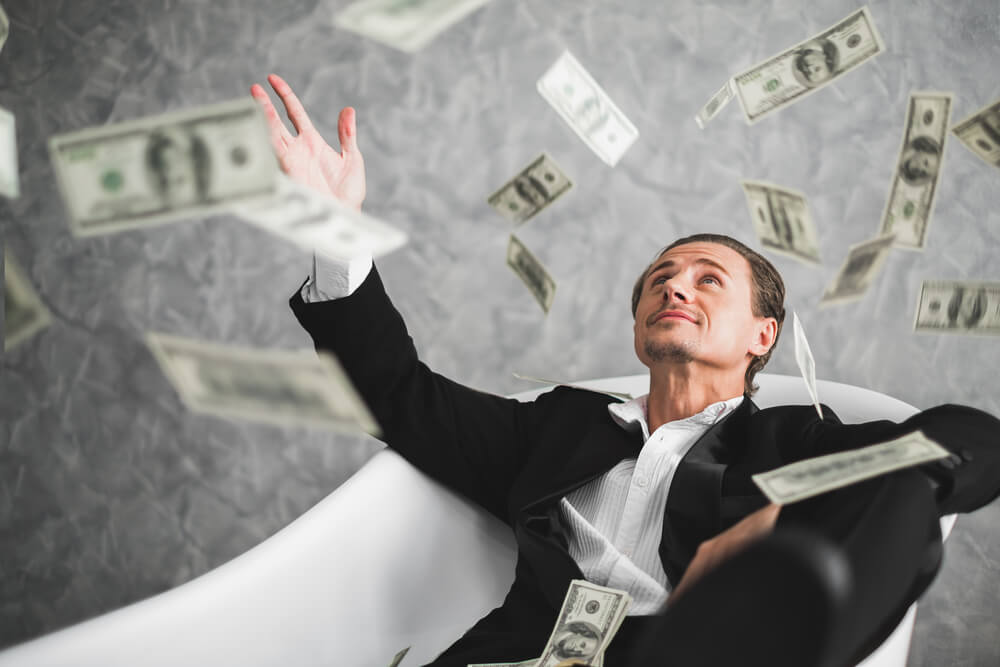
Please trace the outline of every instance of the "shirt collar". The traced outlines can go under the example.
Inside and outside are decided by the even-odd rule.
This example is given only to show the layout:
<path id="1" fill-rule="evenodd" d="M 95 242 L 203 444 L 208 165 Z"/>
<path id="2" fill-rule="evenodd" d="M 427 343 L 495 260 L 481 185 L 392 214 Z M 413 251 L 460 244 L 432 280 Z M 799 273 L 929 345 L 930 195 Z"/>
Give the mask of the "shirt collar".
<path id="1" fill-rule="evenodd" d="M 623 428 L 630 431 L 641 430 L 645 442 L 650 436 L 647 415 L 648 393 L 623 403 L 612 403 L 608 405 L 608 411 L 616 423 Z M 743 394 L 730 399 L 714 403 L 708 406 L 702 411 L 685 419 L 675 420 L 663 425 L 677 428 L 710 426 L 716 423 L 735 409 L 743 402 Z"/>

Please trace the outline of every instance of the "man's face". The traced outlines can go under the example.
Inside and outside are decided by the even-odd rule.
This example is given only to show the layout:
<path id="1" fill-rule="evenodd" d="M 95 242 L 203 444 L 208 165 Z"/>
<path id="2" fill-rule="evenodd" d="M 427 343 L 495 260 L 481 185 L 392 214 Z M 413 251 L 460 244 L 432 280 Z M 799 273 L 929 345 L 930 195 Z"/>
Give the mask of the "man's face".
<path id="1" fill-rule="evenodd" d="M 731 370 L 742 378 L 749 360 L 748 354 L 758 356 L 766 352 L 774 338 L 762 334 L 775 319 L 754 317 L 751 307 L 752 281 L 750 265 L 738 252 L 720 244 L 705 242 L 694 242 L 675 247 L 660 256 L 645 279 L 635 315 L 634 341 L 637 357 L 648 367 L 663 363 L 697 363 L 711 368 Z"/>
<path id="2" fill-rule="evenodd" d="M 816 83 L 824 81 L 830 77 L 831 73 L 823 53 L 818 51 L 809 51 L 801 57 L 801 64 L 800 68 L 806 79 L 812 83 Z"/>

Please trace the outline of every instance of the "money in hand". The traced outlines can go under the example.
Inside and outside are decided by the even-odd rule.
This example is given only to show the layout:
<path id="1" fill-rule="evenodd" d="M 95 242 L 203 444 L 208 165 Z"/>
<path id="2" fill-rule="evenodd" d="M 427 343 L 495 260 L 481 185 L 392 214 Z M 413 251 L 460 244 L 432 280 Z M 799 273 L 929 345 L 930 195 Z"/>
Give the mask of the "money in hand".
<path id="1" fill-rule="evenodd" d="M 422 48 L 439 34 L 490 0 L 361 0 L 348 6 L 334 18 L 336 26 L 364 36 L 405 52 L 414 53 Z"/>
<path id="2" fill-rule="evenodd" d="M 809 210 L 805 195 L 800 192 L 768 183 L 755 181 L 741 181 L 743 186 L 755 231 L 760 242 L 766 248 L 810 264 L 819 264 L 820 260 L 816 231 Z"/>
<path id="3" fill-rule="evenodd" d="M 826 289 L 820 302 L 820 306 L 853 301 L 862 298 L 880 271 L 893 244 L 894 235 L 890 234 L 857 244 L 851 247 L 845 260 L 832 284 Z"/>
<path id="4" fill-rule="evenodd" d="M 883 443 L 803 460 L 763 473 L 752 475 L 752 479 L 772 503 L 787 504 L 802 500 L 864 480 L 901 469 L 945 457 L 950 455 L 949 451 L 927 437 L 920 431 L 914 431 L 899 438 Z"/>
<path id="5" fill-rule="evenodd" d="M 914 327 L 915 331 L 928 333 L 1000 336 L 1000 283 L 994 282 L 928 280 L 923 282 L 918 302 Z"/>
<path id="6" fill-rule="evenodd" d="M 966 147 L 988 164 L 1000 169 L 1000 99 L 954 126 L 951 131 L 961 140 Z"/>
<path id="7" fill-rule="evenodd" d="M 572 188 L 573 184 L 551 157 L 543 153 L 507 183 L 488 198 L 488 203 L 504 217 L 514 223 L 519 224 L 532 217 L 548 206 L 563 194 Z"/>
<path id="8" fill-rule="evenodd" d="M 863 7 L 821 33 L 778 54 L 734 77 L 736 92 L 748 123 L 752 124 L 766 115 L 791 104 L 822 88 L 883 51 L 885 47 L 867 7 Z"/>
<path id="9" fill-rule="evenodd" d="M 362 430 L 378 436 L 379 428 L 336 359 L 328 353 L 316 353 L 311 350 L 266 350 L 224 345 L 159 333 L 147 333 L 147 342 L 156 359 L 186 405 L 194 411 L 221 416 L 285 425 L 308 425 L 350 431 Z"/>
<path id="10" fill-rule="evenodd" d="M 274 195 L 279 171 L 259 105 L 250 97 L 221 104 L 162 115 L 55 136 L 49 140 L 49 151 L 73 232 L 77 236 L 99 235 L 158 224 L 176 219 L 211 214 L 252 199 Z"/>
<path id="11" fill-rule="evenodd" d="M 538 667 L 554 667 L 565 660 L 578 659 L 593 665 L 607 648 L 627 614 L 632 599 L 626 591 L 603 587 L 584 580 L 572 580 L 552 633 L 538 662 Z"/>
<path id="12" fill-rule="evenodd" d="M 604 91 L 569 51 L 565 51 L 537 82 L 537 90 L 586 144 L 608 165 L 614 166 L 638 137 L 638 130 L 612 101 Z"/>
<path id="13" fill-rule="evenodd" d="M 9 198 L 16 198 L 20 195 L 15 122 L 15 116 L 9 111 L 0 106 L 0 194 Z"/>
<path id="14" fill-rule="evenodd" d="M 793 324 L 795 343 L 795 356 L 801 373 L 805 381 L 809 393 L 821 421 L 823 416 L 819 401 L 816 383 L 815 364 L 813 356 L 798 315 L 793 310 Z"/>
<path id="15" fill-rule="evenodd" d="M 554 298 L 556 286 L 554 281 L 539 261 L 526 247 L 519 239 L 511 234 L 507 252 L 507 263 L 522 280 L 535 297 L 545 312 L 548 313 Z"/>
<path id="16" fill-rule="evenodd" d="M 719 91 L 706 103 L 695 117 L 696 122 L 701 130 L 735 97 L 735 89 L 733 79 L 729 79 Z"/>
<path id="17" fill-rule="evenodd" d="M 940 172 L 952 101 L 951 94 L 922 92 L 910 94 L 902 143 L 879 234 L 896 234 L 895 247 L 919 250 L 924 248 Z"/>
<path id="18" fill-rule="evenodd" d="M 9 251 L 4 251 L 4 290 L 5 326 L 3 340 L 4 350 L 9 350 L 46 327 L 51 323 L 51 316 L 48 310 L 43 304 Z"/>
<path id="19" fill-rule="evenodd" d="M 235 207 L 234 212 L 240 218 L 291 242 L 308 251 L 313 251 L 338 261 L 345 261 L 364 256 L 379 257 L 399 248 L 407 242 L 405 233 L 376 218 L 348 207 L 335 199 L 294 181 L 283 174 L 279 177 L 279 193 L 269 200 Z"/>

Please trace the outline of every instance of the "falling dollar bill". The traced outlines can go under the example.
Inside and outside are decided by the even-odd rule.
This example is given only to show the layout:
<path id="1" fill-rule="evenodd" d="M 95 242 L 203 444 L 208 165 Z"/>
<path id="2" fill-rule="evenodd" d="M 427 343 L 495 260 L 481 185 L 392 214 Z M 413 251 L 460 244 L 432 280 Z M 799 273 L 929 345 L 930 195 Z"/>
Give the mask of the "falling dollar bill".
<path id="1" fill-rule="evenodd" d="M 362 430 L 377 436 L 379 428 L 336 359 L 328 353 L 316 353 L 311 350 L 269 350 L 230 346 L 153 332 L 147 334 L 147 342 L 156 359 L 186 405 L 194 411 L 226 417 L 233 417 L 276 424 L 307 425 L 353 431 Z"/>
<path id="2" fill-rule="evenodd" d="M 609 391 L 560 381 L 524 375 L 514 371 L 512 374 L 515 378 L 526 381 L 555 386 L 563 386 L 601 393 L 628 401 L 633 399 L 632 395 L 628 393 Z"/>
<path id="3" fill-rule="evenodd" d="M 556 287 L 555 283 L 539 261 L 526 247 L 519 239 L 511 235 L 508 246 L 507 255 L 507 263 L 523 281 L 535 297 L 547 314 L 553 301 Z"/>
<path id="4" fill-rule="evenodd" d="M 184 217 L 203 216 L 255 198 L 274 195 L 277 185 L 278 167 L 258 103 L 249 98 L 102 127 L 88 129 L 52 137 L 48 143 L 51 157 L 73 232 L 79 236 L 106 234 L 137 227 L 145 227 Z"/>
<path id="5" fill-rule="evenodd" d="M 848 255 L 833 282 L 825 291 L 820 302 L 821 306 L 852 301 L 862 298 L 880 271 L 893 244 L 894 234 L 889 234 L 851 246 Z"/>
<path id="6" fill-rule="evenodd" d="M 405 52 L 413 53 L 421 49 L 439 34 L 485 4 L 490 0 L 361 0 L 348 6 L 334 18 L 335 25 Z"/>
<path id="7" fill-rule="evenodd" d="M 0 6 L 0 51 L 2 51 L 4 44 L 5 44 L 9 34 L 9 20 L 2 6 Z"/>
<path id="8" fill-rule="evenodd" d="M 947 135 L 952 96 L 946 93 L 919 92 L 910 94 L 903 137 L 896 168 L 882 220 L 880 234 L 896 234 L 895 245 L 902 248 L 920 250 L 925 244 L 944 152 L 945 139 Z"/>
<path id="9" fill-rule="evenodd" d="M 10 198 L 16 198 L 20 195 L 15 122 L 15 116 L 9 111 L 0 106 L 0 194 Z"/>
<path id="10" fill-rule="evenodd" d="M 514 223 L 519 224 L 532 217 L 548 206 L 563 194 L 572 188 L 573 184 L 551 157 L 543 153 L 522 170 L 512 179 L 488 198 L 488 203 L 504 217 Z"/>
<path id="11" fill-rule="evenodd" d="M 810 214 L 805 195 L 800 192 L 765 182 L 743 180 L 742 184 L 757 237 L 763 246 L 774 251 L 811 264 L 819 264 L 820 260 L 816 230 Z"/>
<path id="12" fill-rule="evenodd" d="M 695 117 L 696 122 L 701 130 L 735 97 L 735 89 L 733 79 L 729 79 L 723 86 L 702 108 Z"/>
<path id="13" fill-rule="evenodd" d="M 389 663 L 388 667 L 397 667 L 401 662 L 410 649 L 412 647 L 406 647 L 397 653 Z"/>
<path id="14" fill-rule="evenodd" d="M 970 150 L 988 164 L 1000 169 L 1000 99 L 957 124 L 951 130 L 963 143 Z"/>
<path id="15" fill-rule="evenodd" d="M 612 101 L 604 91 L 569 51 L 565 51 L 537 82 L 537 90 L 587 145 L 609 166 L 614 166 L 638 137 L 638 130 Z"/>
<path id="16" fill-rule="evenodd" d="M 306 250 L 313 251 L 339 261 L 370 255 L 376 258 L 397 249 L 406 243 L 407 237 L 405 233 L 376 218 L 346 206 L 334 199 L 281 175 L 279 193 L 270 200 L 234 207 L 234 213 L 244 220 L 296 244 Z"/>
<path id="17" fill-rule="evenodd" d="M 4 300 L 3 304 L 5 312 L 3 344 L 5 350 L 9 350 L 46 327 L 51 323 L 51 315 L 40 299 L 23 272 L 9 251 L 4 249 Z"/>
<path id="18" fill-rule="evenodd" d="M 762 473 L 752 475 L 752 479 L 771 502 L 779 504 L 792 503 L 893 471 L 949 456 L 949 451 L 927 437 L 920 431 L 914 431 L 896 439 L 875 445 L 802 460 Z"/>
<path id="19" fill-rule="evenodd" d="M 556 624 L 537 663 L 538 667 L 553 667 L 566 660 L 577 659 L 592 665 L 607 648 L 625 617 L 631 601 L 629 594 L 624 591 L 600 586 L 584 580 L 572 580 L 557 619 Z"/>
<path id="20" fill-rule="evenodd" d="M 736 93 L 748 123 L 754 123 L 766 115 L 800 100 L 823 87 L 882 52 L 885 48 L 868 8 L 864 6 L 828 29 L 745 71 L 734 77 Z"/>
<path id="21" fill-rule="evenodd" d="M 793 311 L 793 324 L 795 344 L 795 356 L 801 373 L 805 381 L 811 399 L 821 420 L 823 416 L 817 390 L 814 358 L 797 313 Z"/>
<path id="22" fill-rule="evenodd" d="M 927 280 L 923 282 L 918 302 L 914 327 L 915 331 L 931 333 L 1000 336 L 1000 282 L 952 281 Z"/>

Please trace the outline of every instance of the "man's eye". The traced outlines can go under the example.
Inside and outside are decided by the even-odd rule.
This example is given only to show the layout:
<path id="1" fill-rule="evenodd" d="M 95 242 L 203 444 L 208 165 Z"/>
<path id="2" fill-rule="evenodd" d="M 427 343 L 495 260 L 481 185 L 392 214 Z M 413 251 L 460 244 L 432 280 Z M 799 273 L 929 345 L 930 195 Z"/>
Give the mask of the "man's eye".
<path id="1" fill-rule="evenodd" d="M 714 276 L 706 276 L 702 278 L 702 282 L 708 281 L 712 281 L 713 282 L 717 285 L 721 284 L 719 280 Z"/>
<path id="2" fill-rule="evenodd" d="M 665 282 L 666 280 L 666 276 L 662 275 L 653 280 L 655 281 L 651 284 L 656 285 L 661 284 Z"/>

